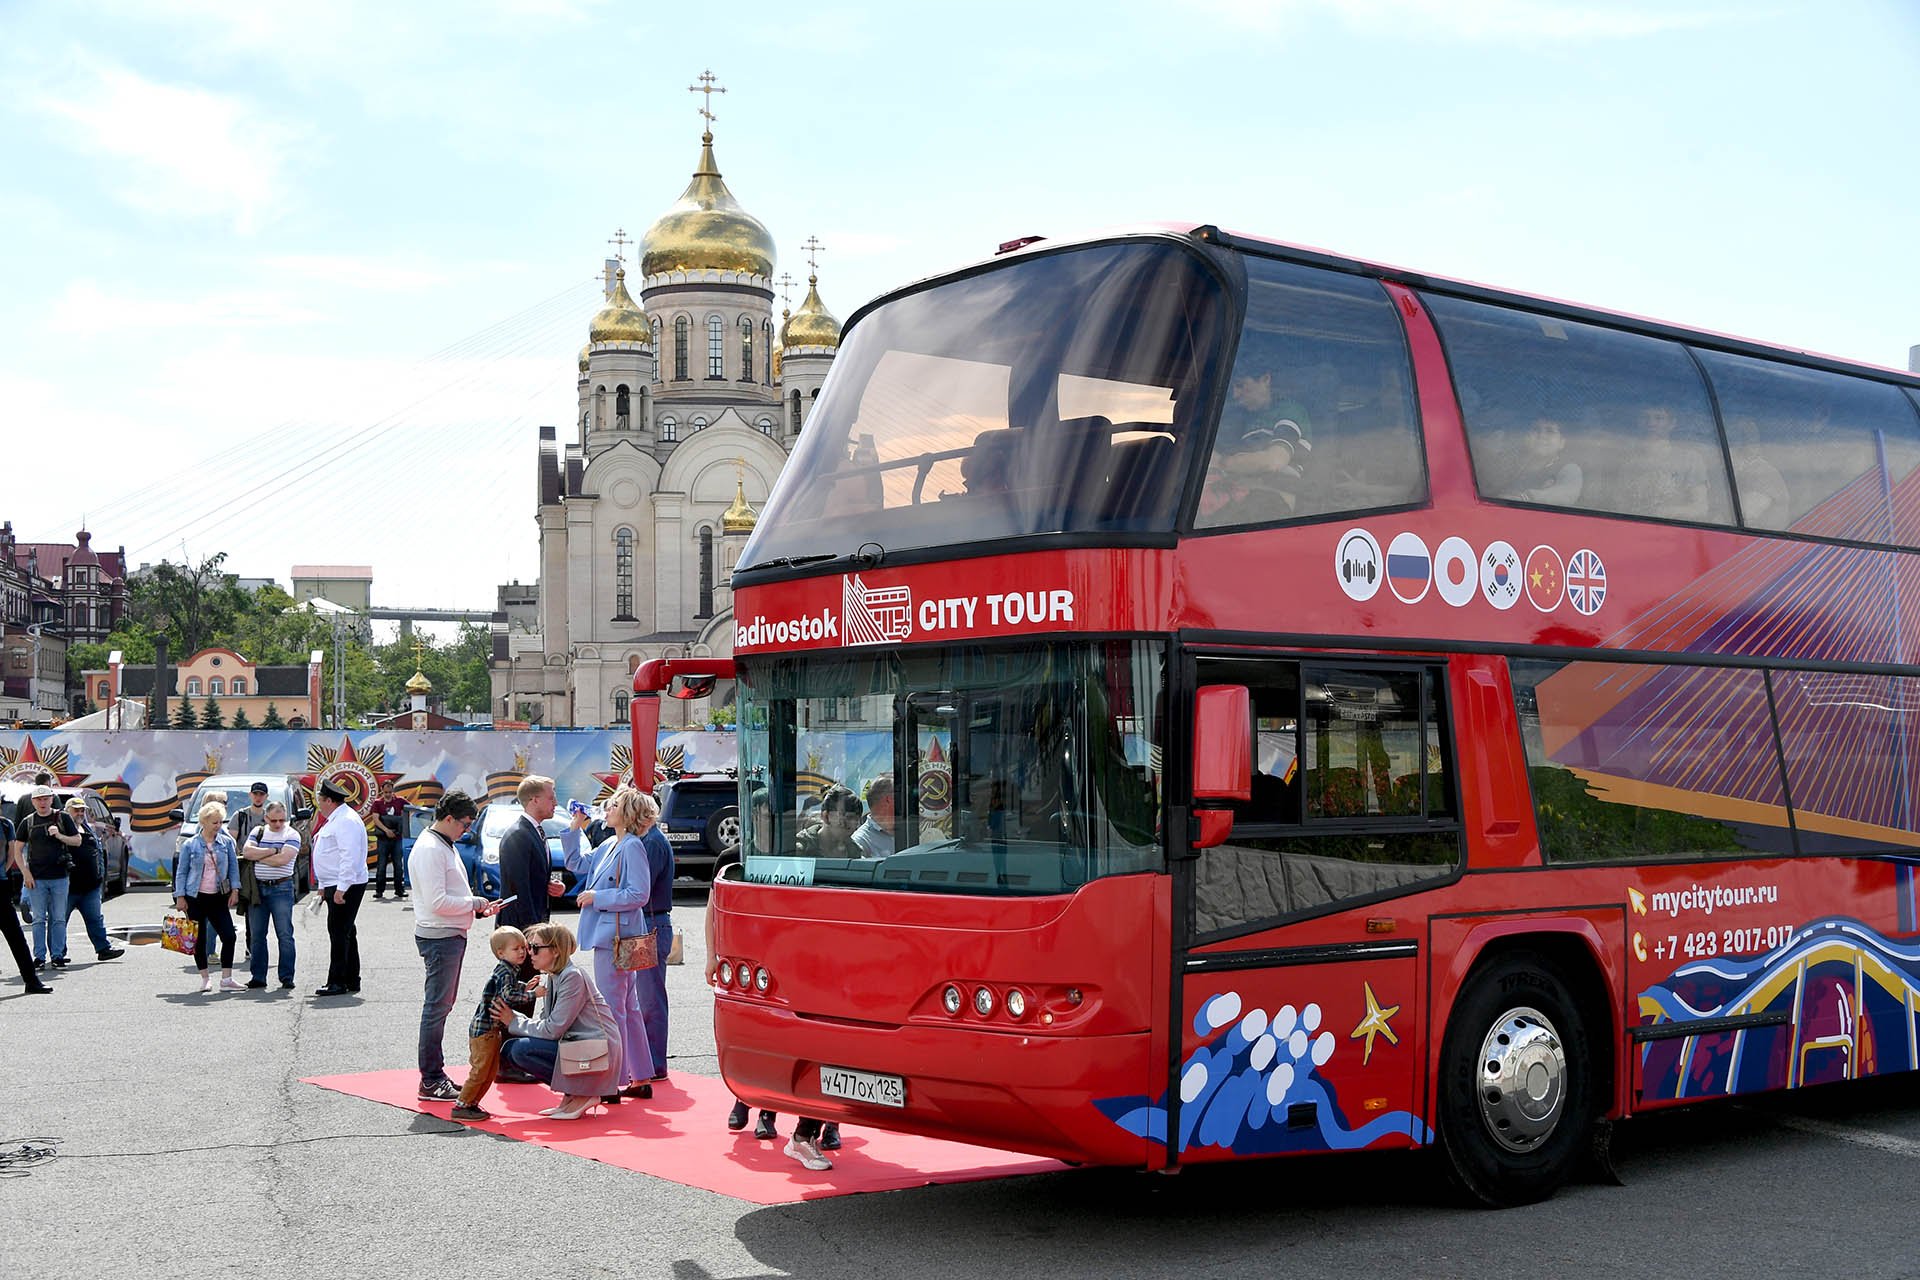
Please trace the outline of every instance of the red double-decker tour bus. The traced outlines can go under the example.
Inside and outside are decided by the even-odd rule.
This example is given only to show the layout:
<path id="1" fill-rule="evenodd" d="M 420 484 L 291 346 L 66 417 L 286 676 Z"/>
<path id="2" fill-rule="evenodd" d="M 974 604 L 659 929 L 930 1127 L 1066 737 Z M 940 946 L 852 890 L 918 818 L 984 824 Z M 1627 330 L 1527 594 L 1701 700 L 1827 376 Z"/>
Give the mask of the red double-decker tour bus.
<path id="1" fill-rule="evenodd" d="M 660 691 L 684 674 L 737 677 L 744 876 L 715 883 L 713 974 L 720 1067 L 733 1092 L 755 1106 L 1089 1162 L 1160 1169 L 1253 1156 L 1437 1145 L 1458 1184 L 1492 1205 L 1546 1196 L 1616 1120 L 1667 1105 L 1920 1068 L 1920 903 L 1914 794 L 1920 701 L 1920 378 L 1327 255 L 1200 226 L 1029 246 L 878 299 L 850 321 L 831 377 L 738 563 L 734 664 L 649 665 L 636 680 L 636 751 L 645 777 Z"/>

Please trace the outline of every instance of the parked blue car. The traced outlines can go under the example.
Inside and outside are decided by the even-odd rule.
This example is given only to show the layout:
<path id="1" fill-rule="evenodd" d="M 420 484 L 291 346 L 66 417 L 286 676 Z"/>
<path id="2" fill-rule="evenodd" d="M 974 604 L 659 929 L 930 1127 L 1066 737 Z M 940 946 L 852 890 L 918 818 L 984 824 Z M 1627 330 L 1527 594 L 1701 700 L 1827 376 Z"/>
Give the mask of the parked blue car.
<path id="1" fill-rule="evenodd" d="M 501 840 L 523 816 L 525 810 L 515 801 L 492 801 L 482 811 L 480 821 L 469 831 L 469 837 L 477 844 L 480 872 L 493 887 L 487 891 L 490 897 L 499 894 L 499 848 Z M 563 893 L 551 901 L 557 905 L 574 905 L 574 876 L 564 868 L 564 857 L 560 837 L 570 824 L 557 814 L 541 825 L 547 840 L 551 872 L 562 874 Z"/>

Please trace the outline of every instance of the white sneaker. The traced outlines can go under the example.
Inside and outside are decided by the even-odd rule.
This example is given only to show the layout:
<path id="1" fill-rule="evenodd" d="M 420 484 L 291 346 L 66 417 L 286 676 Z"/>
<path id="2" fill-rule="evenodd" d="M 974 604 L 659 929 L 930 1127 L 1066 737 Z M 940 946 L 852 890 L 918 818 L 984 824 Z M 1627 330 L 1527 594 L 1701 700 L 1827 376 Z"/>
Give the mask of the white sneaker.
<path id="1" fill-rule="evenodd" d="M 227 991 L 240 991 L 245 990 L 244 985 L 233 980 L 229 977 L 224 977 L 220 980 L 219 989 L 224 992 Z"/>
<path id="2" fill-rule="evenodd" d="M 825 1171 L 833 1168 L 832 1162 L 821 1154 L 813 1142 L 792 1137 L 784 1147 L 784 1154 L 800 1163 L 806 1168 L 813 1171 Z"/>
<path id="3" fill-rule="evenodd" d="M 202 977 L 200 989 L 200 993 L 204 994 L 211 993 L 212 989 L 212 980 L 210 976 Z"/>

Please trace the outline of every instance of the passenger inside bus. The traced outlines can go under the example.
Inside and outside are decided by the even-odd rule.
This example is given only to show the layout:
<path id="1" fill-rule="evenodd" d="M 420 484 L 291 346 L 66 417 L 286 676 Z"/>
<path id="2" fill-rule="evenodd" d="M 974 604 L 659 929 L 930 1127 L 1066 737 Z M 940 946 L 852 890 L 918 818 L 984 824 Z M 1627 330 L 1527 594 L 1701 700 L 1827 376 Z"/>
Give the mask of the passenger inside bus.
<path id="1" fill-rule="evenodd" d="M 1729 418 L 1727 429 L 1735 482 L 1745 525 L 1752 528 L 1785 529 L 1791 519 L 1791 500 L 1787 484 L 1780 470 L 1768 459 L 1760 441 L 1759 426 L 1751 416 Z"/>
<path id="2" fill-rule="evenodd" d="M 1011 488 L 1011 461 L 1015 441 L 1013 431 L 1006 429 L 994 429 L 976 435 L 971 451 L 961 460 L 961 471 L 967 495 L 1002 493 Z"/>
<path id="3" fill-rule="evenodd" d="M 1571 505 L 1579 500 L 1584 482 L 1579 464 L 1565 457 L 1565 438 L 1560 422 L 1541 416 L 1528 430 L 1514 454 L 1513 472 L 1506 482 L 1495 489 L 1497 496 L 1515 500 L 1553 505 Z"/>
<path id="4" fill-rule="evenodd" d="M 1628 513 L 1683 520 L 1706 520 L 1714 517 L 1709 497 L 1709 462 L 1703 450 L 1690 443 L 1675 440 L 1677 420 L 1672 409 L 1664 405 L 1652 405 L 1641 409 L 1641 438 L 1632 446 L 1634 451 L 1624 460 L 1618 480 L 1619 492 L 1611 507 Z"/>
<path id="5" fill-rule="evenodd" d="M 1312 447 L 1299 423 L 1287 417 L 1266 425 L 1257 425 L 1242 432 L 1236 448 L 1229 451 L 1216 446 L 1203 487 L 1199 522 L 1204 526 L 1258 523 L 1288 519 L 1295 514 L 1304 482 L 1303 464 Z"/>

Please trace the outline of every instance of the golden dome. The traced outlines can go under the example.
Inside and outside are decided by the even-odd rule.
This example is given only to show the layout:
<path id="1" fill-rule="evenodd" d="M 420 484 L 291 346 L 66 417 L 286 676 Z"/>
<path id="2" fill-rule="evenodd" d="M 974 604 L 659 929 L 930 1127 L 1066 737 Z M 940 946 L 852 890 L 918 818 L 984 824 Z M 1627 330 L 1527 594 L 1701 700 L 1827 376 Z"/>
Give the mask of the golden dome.
<path id="1" fill-rule="evenodd" d="M 774 242 L 764 225 L 741 208 L 722 180 L 714 159 L 711 132 L 703 133 L 701 159 L 691 181 L 679 201 L 648 228 L 640 242 L 642 276 L 649 277 L 668 272 L 710 270 L 742 272 L 770 278 L 775 261 Z"/>
<path id="2" fill-rule="evenodd" d="M 423 694 L 431 692 L 432 688 L 431 682 L 419 669 L 414 674 L 406 683 L 405 688 L 411 694 Z"/>
<path id="3" fill-rule="evenodd" d="M 841 324 L 825 307 L 817 292 L 817 275 L 809 275 L 809 291 L 800 309 L 784 322 L 781 332 L 782 347 L 824 347 L 837 348 L 841 334 Z"/>
<path id="4" fill-rule="evenodd" d="M 581 348 L 578 359 L 578 366 L 580 371 L 584 373 L 588 370 L 591 347 L 591 342 Z"/>
<path id="5" fill-rule="evenodd" d="M 736 486 L 736 496 L 732 505 L 722 514 L 722 524 L 723 534 L 744 533 L 754 530 L 757 520 L 757 512 L 750 506 L 745 498 L 743 480 L 737 479 Z"/>
<path id="6" fill-rule="evenodd" d="M 615 342 L 645 344 L 651 342 L 651 327 L 647 318 L 629 294 L 624 284 L 624 267 L 616 272 L 614 290 L 606 306 L 595 315 L 590 325 L 590 344 Z"/>

